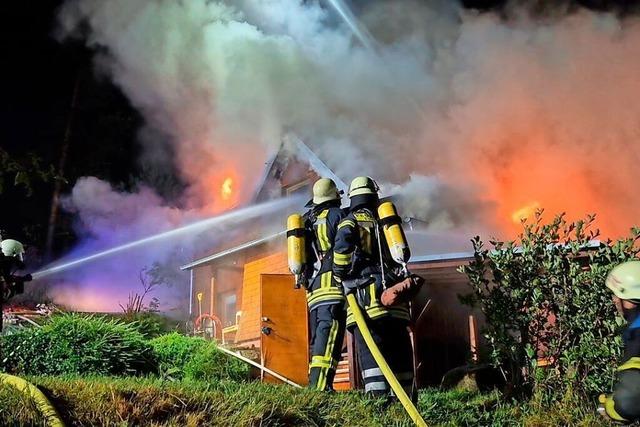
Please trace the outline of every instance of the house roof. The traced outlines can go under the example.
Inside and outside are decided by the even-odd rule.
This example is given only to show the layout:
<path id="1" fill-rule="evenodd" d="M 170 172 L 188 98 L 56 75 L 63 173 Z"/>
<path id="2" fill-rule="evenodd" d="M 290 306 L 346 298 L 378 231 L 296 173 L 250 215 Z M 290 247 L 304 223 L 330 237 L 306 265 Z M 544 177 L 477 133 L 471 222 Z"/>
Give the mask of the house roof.
<path id="1" fill-rule="evenodd" d="M 336 184 L 336 186 L 346 194 L 348 188 L 347 184 L 326 165 L 300 138 L 293 134 L 288 134 L 283 139 L 279 149 L 265 164 L 265 168 L 261 178 L 256 186 L 252 201 L 255 202 L 259 197 L 269 178 L 274 175 L 274 169 L 279 167 L 291 157 L 295 157 L 299 161 L 308 165 L 309 169 L 316 173 L 319 177 L 332 179 Z"/>
<path id="2" fill-rule="evenodd" d="M 180 267 L 181 270 L 190 270 L 194 268 L 222 258 L 252 247 L 275 240 L 278 237 L 286 235 L 286 230 L 280 232 L 262 237 L 216 253 L 193 261 Z"/>
<path id="3" fill-rule="evenodd" d="M 314 170 L 321 178 L 330 178 L 335 182 L 338 189 L 344 191 L 345 195 L 349 189 L 346 183 L 331 170 L 314 152 L 297 137 L 293 135 L 288 135 L 285 140 L 290 142 L 295 148 L 294 154 L 298 159 L 308 163 L 310 168 Z"/>
<path id="4" fill-rule="evenodd" d="M 451 232 L 446 235 L 438 233 L 427 233 L 411 231 L 406 231 L 407 237 L 414 253 L 408 263 L 419 263 L 468 258 L 473 257 L 473 252 L 453 252 L 455 249 L 460 248 L 461 236 L 448 239 L 448 245 L 442 243 L 446 236 L 452 236 Z M 286 235 L 286 229 L 239 245 L 196 260 L 188 264 L 181 266 L 181 270 L 188 270 L 245 250 L 269 242 Z M 444 253 L 433 253 L 439 250 L 451 250 L 452 252 Z M 431 242 L 431 245 L 426 246 L 422 241 L 425 240 Z M 466 238 L 463 241 L 468 242 Z"/>
<path id="5" fill-rule="evenodd" d="M 181 270 L 189 270 L 194 268 L 225 257 L 249 248 L 272 241 L 279 237 L 286 235 L 286 229 L 277 233 L 271 234 L 258 239 L 253 240 L 229 249 L 224 250 L 206 257 L 195 260 L 188 264 L 181 266 Z M 474 257 L 474 252 L 470 251 L 451 252 L 443 253 L 428 253 L 428 249 L 424 252 L 419 254 L 413 254 L 408 264 L 429 263 L 470 259 Z M 602 242 L 598 240 L 592 240 L 587 243 L 583 249 L 595 249 L 601 246 Z M 516 247 L 514 252 L 518 253 L 522 251 L 521 247 Z M 407 232 L 411 243 L 411 232 Z"/>

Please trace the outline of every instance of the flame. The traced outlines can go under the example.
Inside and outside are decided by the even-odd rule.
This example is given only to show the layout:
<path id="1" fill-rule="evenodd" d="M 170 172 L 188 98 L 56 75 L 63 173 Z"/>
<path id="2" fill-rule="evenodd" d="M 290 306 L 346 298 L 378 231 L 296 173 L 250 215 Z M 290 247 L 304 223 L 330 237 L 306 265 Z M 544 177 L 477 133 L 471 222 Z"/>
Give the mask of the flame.
<path id="1" fill-rule="evenodd" d="M 575 153 L 569 149 L 549 143 L 542 130 L 525 135 L 516 143 L 510 143 L 496 152 L 496 156 L 487 161 L 482 158 L 476 165 L 480 180 L 485 186 L 485 199 L 495 202 L 495 225 L 509 236 L 514 236 L 521 231 L 520 221 L 525 218 L 532 219 L 537 209 L 545 209 L 544 222 L 551 220 L 555 215 L 565 212 L 569 221 L 584 218 L 587 214 L 596 213 L 600 214 L 596 225 L 608 238 L 619 230 L 611 220 L 615 216 L 609 206 L 602 203 L 603 198 L 593 189 L 600 185 L 597 174 L 574 161 Z"/>
<path id="2" fill-rule="evenodd" d="M 537 202 L 532 202 L 518 209 L 512 213 L 511 218 L 514 223 L 519 223 L 523 220 L 528 219 L 534 216 L 536 210 L 540 208 L 540 204 Z"/>
<path id="3" fill-rule="evenodd" d="M 221 187 L 221 193 L 222 199 L 226 201 L 230 199 L 233 193 L 233 178 L 231 177 L 227 177 L 224 181 Z"/>

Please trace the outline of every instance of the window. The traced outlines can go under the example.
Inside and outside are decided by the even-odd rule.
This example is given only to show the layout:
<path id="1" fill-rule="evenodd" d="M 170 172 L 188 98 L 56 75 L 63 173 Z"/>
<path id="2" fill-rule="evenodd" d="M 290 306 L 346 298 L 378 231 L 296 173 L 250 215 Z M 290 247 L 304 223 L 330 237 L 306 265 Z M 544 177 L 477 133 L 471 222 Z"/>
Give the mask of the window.
<path id="1" fill-rule="evenodd" d="M 285 195 L 288 196 L 295 194 L 311 194 L 311 182 L 308 178 L 302 181 L 288 186 L 283 188 Z"/>
<path id="2" fill-rule="evenodd" d="M 227 292 L 229 293 L 224 293 L 219 296 L 220 311 L 221 319 L 224 327 L 235 325 L 237 308 L 236 301 L 236 296 L 235 292 Z"/>

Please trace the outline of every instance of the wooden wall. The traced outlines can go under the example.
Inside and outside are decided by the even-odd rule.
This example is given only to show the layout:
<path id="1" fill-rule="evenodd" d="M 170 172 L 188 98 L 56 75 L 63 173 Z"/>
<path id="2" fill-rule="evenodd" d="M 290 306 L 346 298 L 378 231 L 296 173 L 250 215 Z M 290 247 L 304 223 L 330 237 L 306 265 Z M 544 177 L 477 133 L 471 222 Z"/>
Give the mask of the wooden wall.
<path id="1" fill-rule="evenodd" d="M 260 319 L 261 283 L 260 278 L 261 274 L 289 274 L 286 252 L 278 252 L 263 257 L 251 262 L 245 264 L 243 277 L 241 315 L 239 323 L 238 331 L 236 335 L 236 343 L 255 341 L 260 339 L 260 330 L 261 324 Z"/>
<path id="2" fill-rule="evenodd" d="M 411 271 L 425 278 L 426 284 L 414 301 L 413 314 L 416 323 L 414 328 L 419 366 L 418 371 L 418 386 L 439 385 L 444 374 L 452 369 L 466 364 L 470 359 L 469 326 L 469 315 L 474 315 L 480 329 L 483 325 L 481 313 L 460 303 L 458 296 L 468 294 L 470 290 L 466 276 L 456 271 L 457 267 L 468 262 L 466 259 L 456 261 L 441 261 L 429 264 L 414 265 L 410 267 Z M 429 299 L 429 304 L 421 317 L 417 319 Z"/>

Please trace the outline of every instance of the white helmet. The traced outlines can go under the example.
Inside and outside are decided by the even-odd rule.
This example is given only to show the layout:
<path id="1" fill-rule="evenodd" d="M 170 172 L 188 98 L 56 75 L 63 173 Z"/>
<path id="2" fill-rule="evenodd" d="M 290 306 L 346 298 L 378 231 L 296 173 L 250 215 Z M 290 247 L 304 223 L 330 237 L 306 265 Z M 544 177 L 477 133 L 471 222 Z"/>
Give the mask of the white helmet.
<path id="1" fill-rule="evenodd" d="M 333 180 L 326 178 L 319 178 L 313 186 L 313 204 L 318 205 L 328 201 L 337 200 L 341 200 L 341 194 Z"/>
<path id="2" fill-rule="evenodd" d="M 21 242 L 11 239 L 6 239 L 1 242 L 0 245 L 3 255 L 9 257 L 15 257 L 22 261 L 24 260 L 24 251 L 25 253 L 24 247 Z"/>

